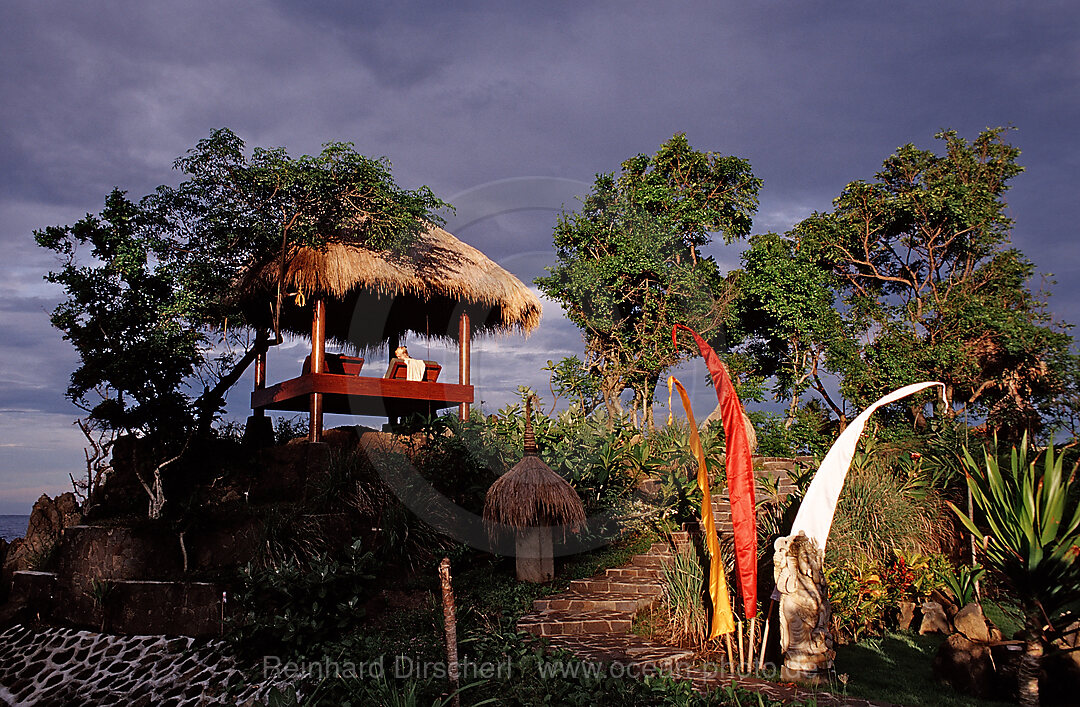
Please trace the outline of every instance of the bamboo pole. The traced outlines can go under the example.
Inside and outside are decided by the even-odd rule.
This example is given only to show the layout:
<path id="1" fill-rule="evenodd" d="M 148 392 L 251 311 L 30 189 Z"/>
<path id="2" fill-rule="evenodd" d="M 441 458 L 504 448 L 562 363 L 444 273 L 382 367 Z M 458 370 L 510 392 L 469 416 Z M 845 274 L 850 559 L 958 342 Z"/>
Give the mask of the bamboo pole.
<path id="1" fill-rule="evenodd" d="M 739 670 L 740 673 L 745 673 L 745 665 L 743 621 L 739 620 L 737 623 L 737 642 L 738 648 Z"/>
<path id="2" fill-rule="evenodd" d="M 457 647 L 455 607 L 450 574 L 450 562 L 448 557 L 444 557 L 439 566 L 439 573 L 441 582 L 444 618 L 446 646 L 448 662 L 448 670 L 451 692 L 451 704 L 455 707 L 460 707 L 460 698 L 458 694 L 459 684 L 459 668 Z"/>
<path id="3" fill-rule="evenodd" d="M 777 600 L 772 599 L 767 614 L 761 639 L 760 656 L 758 663 L 758 670 L 762 671 L 764 668 L 765 657 L 769 633 L 771 614 Z"/>
<path id="4" fill-rule="evenodd" d="M 749 633 L 747 645 L 748 654 L 747 673 L 753 672 L 754 668 L 754 660 L 756 644 L 756 629 L 757 617 L 755 616 L 750 619 L 749 628 Z"/>
<path id="5" fill-rule="evenodd" d="M 459 385 L 471 385 L 471 327 L 470 318 L 467 312 L 463 312 L 459 322 Z M 466 422 L 469 418 L 470 403 L 460 403 L 459 408 L 459 419 Z"/>
<path id="6" fill-rule="evenodd" d="M 729 669 L 733 671 L 735 666 L 733 658 L 732 638 L 730 633 L 724 635 L 725 639 L 727 657 Z"/>
<path id="7" fill-rule="evenodd" d="M 325 301 L 321 298 L 317 298 L 313 306 L 312 341 L 312 348 L 310 369 L 312 374 L 319 374 L 325 372 L 324 356 L 325 352 L 325 334 L 326 318 Z M 309 442 L 317 443 L 322 441 L 323 423 L 323 394 L 316 392 L 310 394 L 309 413 Z"/>

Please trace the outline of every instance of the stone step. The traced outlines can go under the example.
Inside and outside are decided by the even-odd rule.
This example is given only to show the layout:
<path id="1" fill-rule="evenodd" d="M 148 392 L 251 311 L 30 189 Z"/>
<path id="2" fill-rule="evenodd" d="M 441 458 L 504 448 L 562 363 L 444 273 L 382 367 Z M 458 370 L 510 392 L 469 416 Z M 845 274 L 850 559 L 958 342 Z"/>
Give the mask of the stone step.
<path id="1" fill-rule="evenodd" d="M 57 599 L 58 589 L 57 574 L 52 572 L 27 571 L 15 571 L 12 576 L 12 583 L 9 597 L 12 603 L 26 604 L 32 611 L 45 615 L 49 615 Z"/>
<path id="2" fill-rule="evenodd" d="M 551 610 L 538 613 L 525 615 L 517 623 L 518 630 L 537 636 L 559 636 L 589 634 L 625 634 L 630 631 L 632 624 L 632 614 L 627 612 L 602 610 L 584 611 L 569 611 Z"/>
<path id="3" fill-rule="evenodd" d="M 673 557 L 671 554 L 664 556 L 651 554 L 635 555 L 631 561 L 631 566 L 653 568 L 659 569 L 669 564 Z"/>
<path id="4" fill-rule="evenodd" d="M 652 606 L 658 599 L 648 595 L 605 592 L 574 593 L 569 592 L 533 601 L 533 612 L 541 612 L 554 610 L 565 611 L 588 611 L 601 610 L 627 612 L 632 614 Z"/>
<path id="5" fill-rule="evenodd" d="M 570 591 L 583 593 L 604 592 L 631 594 L 658 595 L 663 591 L 659 582 L 641 580 L 634 582 L 620 582 L 592 579 L 585 580 L 572 580 L 570 587 Z"/>
<path id="6" fill-rule="evenodd" d="M 661 572 L 660 568 L 633 566 L 628 567 L 612 568 L 606 570 L 604 579 L 611 581 L 634 581 L 638 579 L 653 580 L 659 579 Z"/>
<path id="7" fill-rule="evenodd" d="M 550 642 L 553 647 L 569 650 L 586 662 L 606 664 L 617 663 L 628 674 L 646 675 L 654 674 L 658 671 L 672 671 L 681 664 L 691 662 L 696 658 L 693 650 L 663 645 L 633 634 L 613 635 L 580 634 L 553 636 Z"/>
<path id="8" fill-rule="evenodd" d="M 679 551 L 685 550 L 687 548 L 692 547 L 692 543 L 688 540 L 674 545 L 664 542 L 654 543 L 645 554 L 650 555 L 656 555 L 668 557 Z"/>

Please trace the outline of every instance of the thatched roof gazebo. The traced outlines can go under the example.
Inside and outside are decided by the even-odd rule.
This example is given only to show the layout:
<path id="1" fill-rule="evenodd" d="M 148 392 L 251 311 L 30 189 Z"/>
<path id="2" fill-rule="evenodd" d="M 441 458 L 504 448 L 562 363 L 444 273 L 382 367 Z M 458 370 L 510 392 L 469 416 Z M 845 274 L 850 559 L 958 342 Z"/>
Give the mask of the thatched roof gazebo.
<path id="1" fill-rule="evenodd" d="M 552 529 L 556 527 L 577 532 L 585 527 L 586 517 L 583 505 L 574 487 L 540 459 L 531 422 L 531 396 L 526 402 L 526 410 L 523 457 L 520 462 L 494 482 L 486 493 L 483 514 L 484 523 L 490 536 L 495 536 L 501 527 L 512 528 L 515 534 L 516 574 L 520 581 L 549 582 L 554 576 Z"/>
<path id="2" fill-rule="evenodd" d="M 256 362 L 256 389 L 251 396 L 256 418 L 266 409 L 308 410 L 311 414 L 310 440 L 320 439 L 323 411 L 396 417 L 411 412 L 429 412 L 459 404 L 463 417 L 474 397 L 470 379 L 470 344 L 473 334 L 518 331 L 528 334 L 540 324 L 541 302 L 521 281 L 481 253 L 441 228 L 431 226 L 402 253 L 374 252 L 356 244 L 333 240 L 320 247 L 299 247 L 287 253 L 283 264 L 280 252 L 252 266 L 239 280 L 236 297 L 248 320 L 261 332 L 271 331 L 280 281 L 283 295 L 278 324 L 280 330 L 312 338 L 310 363 L 301 376 L 266 388 L 264 355 Z M 409 334 L 459 342 L 459 383 L 437 383 L 438 370 L 420 381 L 357 375 L 364 359 L 344 356 L 345 367 L 327 371 L 326 340 L 359 352 L 387 345 L 392 355 L 402 338 Z"/>

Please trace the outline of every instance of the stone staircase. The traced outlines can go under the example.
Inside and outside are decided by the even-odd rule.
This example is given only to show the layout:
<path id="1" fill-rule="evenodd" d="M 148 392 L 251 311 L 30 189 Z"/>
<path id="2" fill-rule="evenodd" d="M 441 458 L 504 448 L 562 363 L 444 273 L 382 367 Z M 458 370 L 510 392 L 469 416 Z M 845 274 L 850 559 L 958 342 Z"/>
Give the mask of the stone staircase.
<path id="1" fill-rule="evenodd" d="M 646 553 L 635 555 L 627 565 L 606 570 L 603 574 L 584 580 L 573 580 L 568 591 L 534 601 L 532 610 L 519 620 L 517 630 L 547 639 L 552 648 L 567 650 L 584 662 L 609 666 L 609 675 L 638 677 L 663 673 L 687 681 L 698 691 L 707 692 L 734 684 L 776 702 L 785 703 L 800 701 L 843 707 L 895 707 L 886 703 L 835 695 L 789 683 L 773 683 L 758 677 L 728 672 L 714 665 L 697 661 L 693 650 L 664 645 L 630 633 L 636 614 L 657 604 L 662 598 L 661 579 L 663 568 L 677 552 L 691 549 L 691 533 L 681 530 L 652 545 Z M 755 477 L 779 479 L 778 490 L 781 498 L 796 490 L 789 474 L 814 459 L 808 457 L 784 458 L 756 457 Z M 714 489 L 712 503 L 716 526 L 721 542 L 733 535 L 727 489 Z M 763 500 L 760 484 L 758 501 Z"/>
<path id="2" fill-rule="evenodd" d="M 565 592 L 534 601 L 532 610 L 518 621 L 518 630 L 548 639 L 553 647 L 569 650 L 585 661 L 598 663 L 618 663 L 628 670 L 673 670 L 679 663 L 693 658 L 693 651 L 655 643 L 630 633 L 635 615 L 659 602 L 662 596 L 661 575 L 664 565 L 671 561 L 674 553 L 691 547 L 690 533 L 684 531 L 669 534 L 665 541 L 654 543 L 646 553 L 636 555 L 623 567 L 607 569 L 603 574 L 589 579 L 572 581 L 569 589 Z"/>

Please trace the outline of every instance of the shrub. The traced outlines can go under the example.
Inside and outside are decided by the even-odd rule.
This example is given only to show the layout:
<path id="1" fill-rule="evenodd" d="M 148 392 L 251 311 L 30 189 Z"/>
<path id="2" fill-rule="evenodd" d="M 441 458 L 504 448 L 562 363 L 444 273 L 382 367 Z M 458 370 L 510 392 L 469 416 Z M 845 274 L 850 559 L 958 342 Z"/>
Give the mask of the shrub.
<path id="1" fill-rule="evenodd" d="M 676 552 L 670 562 L 663 567 L 662 576 L 663 599 L 667 614 L 670 636 L 679 645 L 700 646 L 705 638 L 708 618 L 705 606 L 706 579 L 705 572 L 697 552 L 692 550 Z"/>
<path id="2" fill-rule="evenodd" d="M 360 541 L 347 547 L 339 559 L 322 553 L 304 562 L 294 557 L 274 566 L 249 565 L 241 572 L 239 586 L 232 596 L 233 613 L 229 620 L 230 638 L 241 652 L 251 655 L 274 655 L 318 659 L 324 647 L 357 628 L 364 614 L 363 605 L 372 578 L 372 555 L 362 551 Z"/>
<path id="3" fill-rule="evenodd" d="M 939 497 L 932 486 L 928 486 L 921 476 L 908 474 L 909 469 L 887 452 L 878 452 L 871 437 L 863 445 L 863 451 L 856 454 L 840 496 L 826 548 L 830 564 L 859 566 L 869 564 L 882 564 L 891 560 L 894 551 L 931 553 L 940 550 L 942 529 L 950 526 Z"/>

